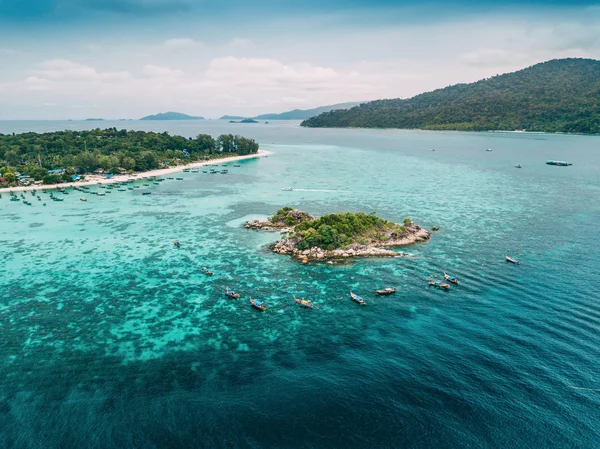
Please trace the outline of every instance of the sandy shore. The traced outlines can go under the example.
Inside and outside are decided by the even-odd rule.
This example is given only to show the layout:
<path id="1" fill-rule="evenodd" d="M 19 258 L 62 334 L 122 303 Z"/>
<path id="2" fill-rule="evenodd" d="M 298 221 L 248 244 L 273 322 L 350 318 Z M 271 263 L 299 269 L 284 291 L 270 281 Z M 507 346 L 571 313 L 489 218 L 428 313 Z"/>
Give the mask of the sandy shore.
<path id="1" fill-rule="evenodd" d="M 116 175 L 108 180 L 104 175 L 85 175 L 85 181 L 80 181 L 50 185 L 37 185 L 0 188 L 0 193 L 4 193 L 10 191 L 15 192 L 47 189 L 53 189 L 77 186 L 91 186 L 101 184 L 110 184 L 124 181 L 145 179 L 151 177 L 159 177 L 178 172 L 190 168 L 196 168 L 226 162 L 232 162 L 266 156 L 270 153 L 263 150 L 258 150 L 258 153 L 249 155 L 240 156 L 226 157 L 204 161 L 183 165 L 137 173 L 130 175 Z"/>

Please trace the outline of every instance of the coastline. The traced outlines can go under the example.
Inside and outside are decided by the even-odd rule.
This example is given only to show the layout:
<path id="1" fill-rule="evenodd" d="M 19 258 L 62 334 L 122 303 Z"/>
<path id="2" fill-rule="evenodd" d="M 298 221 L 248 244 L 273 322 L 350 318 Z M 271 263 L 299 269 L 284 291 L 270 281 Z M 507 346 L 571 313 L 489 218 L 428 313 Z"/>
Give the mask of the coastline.
<path id="1" fill-rule="evenodd" d="M 257 153 L 248 155 L 225 157 L 203 161 L 161 169 L 152 170 L 145 172 L 140 172 L 129 175 L 116 175 L 110 179 L 99 175 L 87 175 L 94 178 L 83 181 L 48 185 L 40 184 L 42 185 L 23 186 L 0 188 L 0 193 L 17 192 L 37 190 L 50 190 L 60 188 L 79 186 L 90 186 L 102 184 L 111 184 L 117 182 L 122 182 L 132 180 L 140 180 L 156 176 L 162 176 L 174 173 L 190 168 L 197 168 L 210 165 L 221 162 L 231 162 L 261 157 L 267 156 L 271 153 L 259 149 Z"/>

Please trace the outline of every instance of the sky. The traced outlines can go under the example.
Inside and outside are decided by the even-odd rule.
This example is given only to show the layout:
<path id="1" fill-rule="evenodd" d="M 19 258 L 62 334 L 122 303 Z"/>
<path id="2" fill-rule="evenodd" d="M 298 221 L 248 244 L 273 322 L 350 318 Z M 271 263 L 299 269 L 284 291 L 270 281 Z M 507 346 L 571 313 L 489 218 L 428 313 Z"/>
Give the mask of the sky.
<path id="1" fill-rule="evenodd" d="M 225 114 L 246 116 L 353 101 L 408 97 L 456 83 L 464 83 L 512 71 L 554 58 L 581 57 L 600 59 L 600 1 L 539 1 L 319 0 L 0 0 L 0 120 L 55 120 L 99 117 L 108 119 L 135 118 L 168 110 L 214 118 Z"/>

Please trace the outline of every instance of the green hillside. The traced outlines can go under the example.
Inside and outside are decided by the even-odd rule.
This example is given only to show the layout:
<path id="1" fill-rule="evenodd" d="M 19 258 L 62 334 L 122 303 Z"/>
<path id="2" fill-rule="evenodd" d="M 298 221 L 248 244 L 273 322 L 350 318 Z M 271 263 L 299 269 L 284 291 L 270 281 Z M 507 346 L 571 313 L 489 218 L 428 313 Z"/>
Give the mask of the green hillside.
<path id="1" fill-rule="evenodd" d="M 347 110 L 336 110 L 318 115 L 302 122 L 303 127 L 357 127 L 476 131 L 495 130 L 520 130 L 550 132 L 600 133 L 600 61 L 589 59 L 571 59 L 550 60 L 516 72 L 500 75 L 469 84 L 460 84 L 418 95 L 408 99 L 379 100 L 362 104 Z"/>

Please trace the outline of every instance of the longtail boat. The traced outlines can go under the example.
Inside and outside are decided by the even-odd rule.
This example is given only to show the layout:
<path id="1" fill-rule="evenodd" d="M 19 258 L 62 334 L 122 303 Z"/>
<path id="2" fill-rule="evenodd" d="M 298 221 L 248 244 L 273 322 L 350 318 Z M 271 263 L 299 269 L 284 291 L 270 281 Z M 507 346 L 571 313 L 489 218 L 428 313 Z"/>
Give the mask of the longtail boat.
<path id="1" fill-rule="evenodd" d="M 431 286 L 434 286 L 442 289 L 446 289 L 446 290 L 450 288 L 450 285 L 442 282 L 433 280 L 429 280 L 428 284 Z"/>
<path id="2" fill-rule="evenodd" d="M 366 305 L 366 303 L 362 297 L 357 295 L 352 292 L 350 292 L 350 295 L 352 299 L 353 300 L 361 305 Z"/>
<path id="3" fill-rule="evenodd" d="M 316 306 L 309 300 L 303 299 L 299 299 L 295 297 L 294 298 L 295 302 L 299 304 L 300 306 L 308 308 L 316 308 Z"/>
<path id="4" fill-rule="evenodd" d="M 240 296 L 240 294 L 235 292 L 227 287 L 225 289 L 225 294 L 226 296 L 234 299 L 238 299 Z"/>
<path id="5" fill-rule="evenodd" d="M 250 297 L 250 302 L 252 306 L 261 311 L 262 311 L 266 310 L 266 306 L 261 302 L 257 300 L 255 300 Z"/>
<path id="6" fill-rule="evenodd" d="M 515 264 L 520 264 L 520 260 L 515 259 L 507 255 L 506 256 L 506 261 Z"/>
<path id="7" fill-rule="evenodd" d="M 178 240 L 174 240 L 174 246 L 178 248 L 181 246 L 180 242 Z"/>
<path id="8" fill-rule="evenodd" d="M 201 272 L 207 275 L 211 276 L 215 273 L 213 271 L 209 270 L 205 267 L 203 267 L 201 271 L 203 271 Z"/>
<path id="9" fill-rule="evenodd" d="M 376 294 L 381 295 L 388 295 L 392 294 L 396 292 L 396 288 L 389 288 L 388 286 L 388 288 L 376 290 Z"/>
<path id="10" fill-rule="evenodd" d="M 444 278 L 445 280 L 457 285 L 459 284 L 459 281 L 454 276 L 448 275 L 445 271 L 444 274 Z"/>

